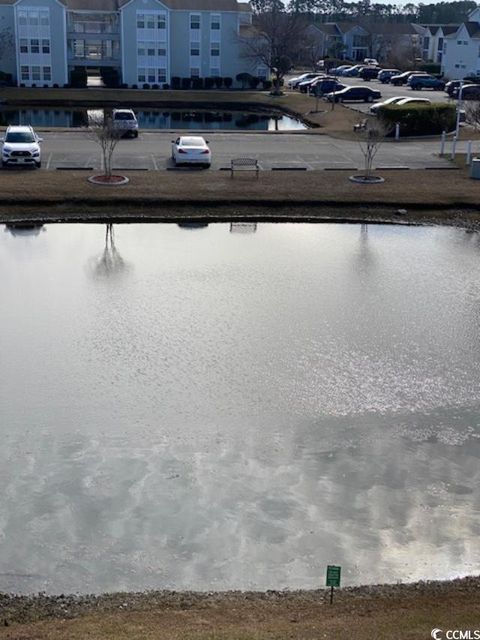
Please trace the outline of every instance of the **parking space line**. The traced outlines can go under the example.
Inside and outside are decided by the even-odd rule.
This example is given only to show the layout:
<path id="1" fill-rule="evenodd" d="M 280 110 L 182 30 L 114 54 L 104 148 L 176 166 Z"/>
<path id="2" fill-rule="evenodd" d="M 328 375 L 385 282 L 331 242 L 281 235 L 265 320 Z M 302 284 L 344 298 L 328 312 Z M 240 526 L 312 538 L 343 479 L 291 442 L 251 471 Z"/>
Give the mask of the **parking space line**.
<path id="1" fill-rule="evenodd" d="M 151 156 L 155 172 L 156 170 L 157 172 L 158 168 L 157 163 L 153 154 L 150 154 Z"/>
<path id="2" fill-rule="evenodd" d="M 46 166 L 46 170 L 49 170 L 52 158 L 52 153 L 49 153 Z"/>

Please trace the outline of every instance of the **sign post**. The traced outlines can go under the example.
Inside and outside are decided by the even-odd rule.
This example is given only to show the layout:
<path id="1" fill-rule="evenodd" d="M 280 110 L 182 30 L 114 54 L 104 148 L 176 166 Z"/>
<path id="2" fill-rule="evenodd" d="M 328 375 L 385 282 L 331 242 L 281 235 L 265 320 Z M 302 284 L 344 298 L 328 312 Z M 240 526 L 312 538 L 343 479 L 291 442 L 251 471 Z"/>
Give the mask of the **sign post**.
<path id="1" fill-rule="evenodd" d="M 326 582 L 326 587 L 331 586 L 330 599 L 330 604 L 333 604 L 333 599 L 334 587 L 340 587 L 341 571 L 341 566 L 328 565 L 327 567 Z"/>

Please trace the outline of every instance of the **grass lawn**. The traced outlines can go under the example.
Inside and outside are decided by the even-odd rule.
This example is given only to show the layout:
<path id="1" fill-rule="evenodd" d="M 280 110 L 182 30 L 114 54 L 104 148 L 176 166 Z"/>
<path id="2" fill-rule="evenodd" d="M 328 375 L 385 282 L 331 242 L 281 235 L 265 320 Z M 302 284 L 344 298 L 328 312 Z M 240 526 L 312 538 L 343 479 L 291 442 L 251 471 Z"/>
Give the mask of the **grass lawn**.
<path id="1" fill-rule="evenodd" d="M 153 172 L 123 172 L 131 179 L 128 185 L 115 187 L 95 186 L 86 181 L 91 172 L 81 171 L 45 171 L 35 173 L 35 190 L 25 192 L 26 170 L 6 170 L 0 172 L 0 222 L 33 219 L 48 221 L 75 220 L 175 220 L 196 218 L 206 220 L 274 220 L 406 221 L 414 223 L 435 223 L 478 222 L 480 218 L 480 181 L 470 179 L 466 168 L 448 170 L 403 170 L 384 171 L 385 183 L 373 185 L 354 184 L 347 178 L 353 171 L 264 171 L 257 180 L 252 172 L 239 173 L 232 180 L 229 171 L 196 170 Z M 399 216 L 398 209 L 406 209 L 407 213 Z"/>

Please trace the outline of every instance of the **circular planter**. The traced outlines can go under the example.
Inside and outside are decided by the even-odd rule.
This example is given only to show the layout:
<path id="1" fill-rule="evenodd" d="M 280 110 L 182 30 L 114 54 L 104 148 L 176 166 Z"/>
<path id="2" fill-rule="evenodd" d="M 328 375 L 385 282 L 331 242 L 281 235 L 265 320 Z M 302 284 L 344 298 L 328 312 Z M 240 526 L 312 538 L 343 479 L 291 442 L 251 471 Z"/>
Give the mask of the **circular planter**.
<path id="1" fill-rule="evenodd" d="M 353 176 L 349 176 L 349 180 L 356 183 L 363 184 L 377 184 L 382 183 L 385 181 L 383 177 L 377 176 L 351 175 Z"/>
<path id="2" fill-rule="evenodd" d="M 96 175 L 88 178 L 88 181 L 92 184 L 106 186 L 118 186 L 126 184 L 129 182 L 129 178 L 124 176 L 116 175 L 107 176 L 103 175 Z"/>

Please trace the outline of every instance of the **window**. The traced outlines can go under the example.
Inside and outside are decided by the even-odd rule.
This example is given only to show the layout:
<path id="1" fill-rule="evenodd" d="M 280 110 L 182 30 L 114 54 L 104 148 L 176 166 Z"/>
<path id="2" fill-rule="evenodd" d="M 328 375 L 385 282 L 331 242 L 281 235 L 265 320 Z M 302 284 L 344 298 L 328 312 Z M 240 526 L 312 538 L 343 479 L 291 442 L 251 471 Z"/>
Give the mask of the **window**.
<path id="1" fill-rule="evenodd" d="M 29 25 L 32 26 L 38 26 L 39 22 L 39 15 L 37 11 L 30 11 L 28 16 L 29 20 Z"/>
<path id="2" fill-rule="evenodd" d="M 155 47 L 153 46 L 149 46 L 147 49 L 147 56 L 153 57 L 154 55 L 155 57 Z"/>
<path id="3" fill-rule="evenodd" d="M 166 81 L 166 70 L 165 68 L 161 68 L 159 69 L 158 70 L 158 83 L 165 83 Z"/>
<path id="4" fill-rule="evenodd" d="M 200 50 L 198 45 L 194 44 L 192 44 L 190 48 L 190 55 L 193 56 L 199 56 L 200 54 Z"/>
<path id="5" fill-rule="evenodd" d="M 199 30 L 200 28 L 200 15 L 198 14 L 192 14 L 190 17 L 190 29 L 195 30 Z"/>
<path id="6" fill-rule="evenodd" d="M 146 28 L 149 29 L 154 29 L 155 27 L 155 22 L 154 17 L 152 14 L 148 14 L 146 17 Z"/>
<path id="7" fill-rule="evenodd" d="M 265 80 L 268 79 L 268 69 L 265 67 L 259 66 L 258 68 L 257 66 L 256 75 L 257 77 Z"/>
<path id="8" fill-rule="evenodd" d="M 28 53 L 28 40 L 26 39 L 20 39 L 20 53 Z"/>
<path id="9" fill-rule="evenodd" d="M 210 26 L 212 30 L 220 30 L 220 15 L 218 14 L 213 14 L 212 13 Z"/>
<path id="10" fill-rule="evenodd" d="M 20 71 L 21 69 L 21 80 L 26 81 L 28 81 L 30 78 L 29 71 L 29 67 L 27 66 L 21 66 Z"/>
<path id="11" fill-rule="evenodd" d="M 138 82 L 141 83 L 145 83 L 146 81 L 146 69 L 142 68 L 140 69 L 138 69 Z"/>
<path id="12" fill-rule="evenodd" d="M 138 14 L 137 17 L 137 27 L 138 29 L 142 29 L 145 28 L 145 18 L 144 14 Z"/>
<path id="13" fill-rule="evenodd" d="M 157 16 L 157 29 L 165 29 L 166 27 L 166 20 L 165 16 L 161 15 Z"/>
<path id="14" fill-rule="evenodd" d="M 146 54 L 146 50 L 144 46 L 142 45 L 138 47 L 137 52 L 138 56 L 145 56 Z"/>
<path id="15" fill-rule="evenodd" d="M 199 77 L 200 75 L 200 69 L 198 68 L 191 68 L 190 71 L 190 77 Z"/>
<path id="16" fill-rule="evenodd" d="M 41 80 L 40 71 L 40 66 L 32 66 L 32 81 L 39 81 Z"/>
<path id="17" fill-rule="evenodd" d="M 459 39 L 457 42 L 457 45 L 461 45 L 462 43 L 461 39 L 460 41 Z"/>
<path id="18" fill-rule="evenodd" d="M 50 40 L 46 39 L 42 39 L 42 53 L 45 54 L 49 54 L 50 52 Z"/>
<path id="19" fill-rule="evenodd" d="M 49 66 L 44 66 L 43 69 L 43 77 L 44 81 L 49 82 L 51 81 L 51 67 Z"/>
<path id="20" fill-rule="evenodd" d="M 212 44 L 211 47 L 210 51 L 210 55 L 213 57 L 217 57 L 220 56 L 220 48 L 218 44 Z"/>
<path id="21" fill-rule="evenodd" d="M 40 25 L 43 26 L 49 26 L 49 15 L 48 11 L 40 11 Z"/>
<path id="22" fill-rule="evenodd" d="M 33 54 L 38 54 L 40 51 L 39 44 L 39 40 L 37 39 L 31 39 L 30 42 L 30 52 Z"/>
<path id="23" fill-rule="evenodd" d="M 441 37 L 440 39 L 439 37 L 437 49 L 440 50 L 442 50 L 444 46 L 444 38 Z"/>
<path id="24" fill-rule="evenodd" d="M 27 12 L 25 11 L 19 11 L 18 14 L 18 21 L 19 25 L 23 25 L 23 26 L 27 25 Z"/>
<path id="25" fill-rule="evenodd" d="M 155 69 L 149 68 L 148 70 L 147 81 L 150 83 L 155 83 L 156 81 L 156 76 Z"/>
<path id="26" fill-rule="evenodd" d="M 159 48 L 158 49 L 158 56 L 161 57 L 166 56 L 167 52 L 165 47 L 161 47 Z"/>
<path id="27" fill-rule="evenodd" d="M 220 68 L 218 67 L 211 67 L 210 72 L 211 77 L 220 77 Z"/>
<path id="28" fill-rule="evenodd" d="M 448 43 L 444 42 L 443 47 L 443 54 L 445 54 L 447 50 L 447 44 Z"/>

